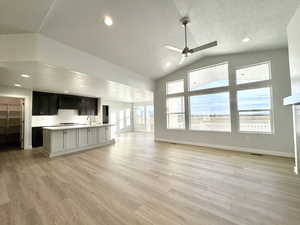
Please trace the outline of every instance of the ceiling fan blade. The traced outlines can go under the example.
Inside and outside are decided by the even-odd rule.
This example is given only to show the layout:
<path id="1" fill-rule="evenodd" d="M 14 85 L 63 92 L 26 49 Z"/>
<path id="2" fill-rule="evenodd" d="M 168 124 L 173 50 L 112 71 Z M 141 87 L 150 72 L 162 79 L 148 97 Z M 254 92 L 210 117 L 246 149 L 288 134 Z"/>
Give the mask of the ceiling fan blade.
<path id="1" fill-rule="evenodd" d="M 183 55 L 180 60 L 179 63 L 179 65 L 183 64 L 184 60 L 185 62 L 186 56 Z"/>
<path id="2" fill-rule="evenodd" d="M 215 41 L 210 43 L 194 48 L 190 50 L 190 53 L 193 53 L 203 50 L 213 47 L 217 46 L 219 44 L 217 43 L 219 42 Z"/>
<path id="3" fill-rule="evenodd" d="M 169 49 L 169 50 L 177 52 L 182 53 L 182 50 L 173 46 L 167 45 L 166 44 L 165 48 Z"/>

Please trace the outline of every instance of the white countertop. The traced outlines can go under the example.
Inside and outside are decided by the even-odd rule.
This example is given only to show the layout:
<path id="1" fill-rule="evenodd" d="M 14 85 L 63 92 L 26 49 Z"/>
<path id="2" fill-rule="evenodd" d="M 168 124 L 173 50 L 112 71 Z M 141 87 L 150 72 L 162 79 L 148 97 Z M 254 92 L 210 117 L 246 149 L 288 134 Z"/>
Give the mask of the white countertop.
<path id="1" fill-rule="evenodd" d="M 111 126 L 115 126 L 112 124 L 97 124 L 93 125 L 80 125 L 64 126 L 53 126 L 43 127 L 43 129 L 50 130 L 61 130 L 72 129 L 85 128 L 102 127 Z"/>

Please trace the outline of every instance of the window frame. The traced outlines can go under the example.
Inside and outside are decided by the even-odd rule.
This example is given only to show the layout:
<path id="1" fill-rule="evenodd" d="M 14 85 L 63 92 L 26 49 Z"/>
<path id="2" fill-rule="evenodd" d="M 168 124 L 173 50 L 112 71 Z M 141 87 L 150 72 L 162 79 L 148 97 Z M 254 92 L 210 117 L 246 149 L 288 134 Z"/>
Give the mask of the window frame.
<path id="1" fill-rule="evenodd" d="M 166 93 L 167 97 L 169 95 L 174 95 L 183 94 L 185 91 L 185 84 L 184 79 L 178 79 L 176 80 L 166 81 L 165 85 L 166 89 Z M 182 92 L 178 92 L 169 94 L 168 91 L 168 84 L 171 83 L 180 82 L 178 81 L 182 81 L 183 83 L 183 90 Z"/>
<path id="2" fill-rule="evenodd" d="M 169 130 L 178 130 L 183 131 L 181 130 L 186 130 L 186 123 L 185 119 L 186 115 L 185 98 L 185 96 L 183 95 L 173 94 L 171 95 L 167 95 L 166 98 L 165 110 L 166 114 L 165 112 L 166 118 L 166 129 Z M 172 99 L 170 98 L 182 98 L 183 100 L 183 112 L 179 113 L 169 113 L 167 107 L 168 103 L 168 99 Z M 170 114 L 175 115 L 181 115 L 182 113 L 184 120 L 184 127 L 182 128 L 169 128 L 169 121 L 168 117 Z"/>
<path id="3" fill-rule="evenodd" d="M 187 78 L 187 83 L 188 91 L 186 92 L 188 104 L 188 130 L 191 131 L 197 132 L 201 132 L 226 133 L 227 134 L 232 132 L 232 121 L 231 114 L 232 116 L 231 105 L 231 101 L 230 84 L 230 68 L 229 70 L 230 65 L 228 61 L 222 61 L 224 62 L 217 63 L 191 70 L 188 71 L 186 76 Z M 214 130 L 203 130 L 191 129 L 191 110 L 190 97 L 192 96 L 205 95 L 221 93 L 223 93 L 226 92 L 229 94 L 229 106 L 230 130 L 226 131 Z M 222 65 L 224 65 L 227 64 L 228 72 L 227 70 L 228 85 L 226 86 L 216 87 L 204 89 L 196 90 L 191 90 L 190 83 L 190 73 L 193 72 L 205 69 Z"/>
<path id="4" fill-rule="evenodd" d="M 127 128 L 130 128 L 131 126 L 131 122 L 132 124 L 131 119 L 131 110 L 132 109 L 128 108 L 126 109 L 125 110 L 125 123 Z M 129 112 L 129 117 L 127 114 L 128 110 Z M 129 124 L 126 122 L 130 121 Z"/>
<path id="5" fill-rule="evenodd" d="M 187 91 L 188 93 L 197 92 L 207 91 L 212 90 L 212 91 L 216 89 L 223 88 L 228 88 L 230 85 L 230 80 L 229 67 L 230 65 L 228 61 L 224 61 L 224 62 L 214 64 L 206 66 L 201 67 L 196 69 L 189 70 L 187 73 L 187 85 L 188 89 Z M 202 70 L 209 68 L 210 68 L 218 66 L 224 65 L 227 64 L 228 66 L 228 72 L 227 76 L 228 80 L 228 85 L 226 86 L 216 87 L 203 89 L 197 90 L 191 90 L 190 79 L 190 73 Z"/>
<path id="6" fill-rule="evenodd" d="M 201 93 L 202 94 L 196 93 L 195 93 L 188 95 L 188 102 L 189 110 L 188 119 L 189 129 L 190 131 L 201 132 L 209 132 L 226 133 L 230 133 L 232 132 L 231 115 L 231 104 L 230 93 L 229 89 L 227 90 L 221 90 Z M 230 130 L 222 130 L 224 131 L 218 130 L 206 130 L 192 129 L 191 126 L 191 108 L 190 97 L 196 96 L 200 96 L 214 94 L 218 94 L 221 93 L 228 93 L 228 97 L 229 97 L 228 101 L 229 105 L 229 116 L 230 122 L 229 120 L 230 126 Z M 221 88 L 225 88 L 223 87 L 218 87 Z M 205 88 L 204 90 L 206 90 Z"/>
<path id="7" fill-rule="evenodd" d="M 273 89 L 272 84 L 272 65 L 271 60 L 253 64 L 243 65 L 244 66 L 234 68 L 235 78 L 234 76 L 235 82 L 235 87 L 236 87 L 235 91 L 236 97 L 236 103 L 237 119 L 236 117 L 238 128 L 238 133 L 245 134 L 259 134 L 274 135 L 275 132 L 274 117 Z M 256 110 L 239 110 L 238 107 L 238 91 L 248 90 L 255 89 L 259 89 L 261 88 L 269 88 L 270 92 L 270 109 L 265 110 L 257 110 L 259 111 L 269 111 L 270 113 L 270 126 L 271 130 L 270 132 L 260 131 L 243 131 L 241 130 L 240 121 L 240 112 L 253 112 L 258 111 Z M 268 64 L 269 66 L 269 78 L 268 80 L 264 80 L 258 81 L 239 84 L 237 82 L 237 70 L 245 68 L 253 67 L 254 66 L 261 65 L 263 64 Z"/>
<path id="8" fill-rule="evenodd" d="M 125 114 L 124 116 L 125 111 L 124 110 L 120 110 L 122 111 L 119 111 L 119 129 L 122 130 L 126 128 L 125 119 Z M 123 126 L 121 129 L 121 121 Z M 121 118 L 121 114 L 122 116 L 124 118 Z"/>
<path id="9" fill-rule="evenodd" d="M 258 62 L 260 63 L 249 64 L 237 67 L 234 68 L 235 74 L 235 85 L 237 86 L 244 85 L 248 84 L 247 85 L 263 82 L 270 81 L 272 80 L 272 75 L 271 60 L 266 60 L 268 61 Z M 269 70 L 269 79 L 265 80 L 256 81 L 252 82 L 242 83 L 238 84 L 237 81 L 237 70 L 243 69 L 251 67 L 260 66 L 258 65 L 262 65 L 264 64 L 268 64 Z"/>

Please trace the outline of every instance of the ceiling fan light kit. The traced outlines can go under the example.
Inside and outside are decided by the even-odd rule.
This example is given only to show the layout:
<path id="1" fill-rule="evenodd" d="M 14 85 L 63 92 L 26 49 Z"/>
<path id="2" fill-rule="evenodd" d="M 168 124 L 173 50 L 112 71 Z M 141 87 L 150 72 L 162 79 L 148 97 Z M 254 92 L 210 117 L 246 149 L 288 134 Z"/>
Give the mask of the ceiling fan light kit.
<path id="1" fill-rule="evenodd" d="M 184 17 L 180 19 L 180 22 L 184 28 L 185 36 L 184 41 L 185 39 L 185 46 L 183 50 L 180 50 L 180 49 L 173 46 L 167 45 L 165 47 L 170 50 L 174 51 L 179 52 L 182 54 L 182 57 L 179 63 L 180 64 L 182 64 L 186 58 L 192 54 L 209 48 L 214 47 L 218 45 L 218 42 L 216 41 L 205 44 L 195 48 L 190 49 L 188 46 L 187 39 L 187 25 L 191 22 L 189 17 Z"/>

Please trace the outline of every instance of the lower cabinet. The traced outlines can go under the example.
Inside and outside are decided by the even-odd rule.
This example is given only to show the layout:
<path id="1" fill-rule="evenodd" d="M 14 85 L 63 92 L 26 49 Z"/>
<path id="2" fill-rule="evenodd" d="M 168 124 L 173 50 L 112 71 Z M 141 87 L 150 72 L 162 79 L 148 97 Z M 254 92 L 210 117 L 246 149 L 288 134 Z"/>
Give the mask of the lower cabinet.
<path id="1" fill-rule="evenodd" d="M 83 147 L 88 145 L 88 128 L 81 128 L 83 129 L 78 129 L 78 147 Z"/>
<path id="2" fill-rule="evenodd" d="M 73 149 L 77 147 L 77 129 L 67 129 L 69 130 L 64 130 L 63 133 L 63 148 L 64 150 L 68 150 Z"/>
<path id="3" fill-rule="evenodd" d="M 64 145 L 63 131 L 60 130 L 58 131 L 51 132 L 51 149 L 55 149 L 55 151 L 63 151 Z"/>
<path id="4" fill-rule="evenodd" d="M 97 127 L 95 128 L 88 128 L 88 145 L 96 145 L 98 141 L 98 132 L 99 128 Z"/>
<path id="5" fill-rule="evenodd" d="M 111 126 L 109 126 L 105 127 L 105 129 L 106 141 L 108 141 L 112 139 L 111 136 Z"/>
<path id="6" fill-rule="evenodd" d="M 106 141 L 106 127 L 101 127 L 100 126 L 98 135 L 99 139 L 98 140 L 100 144 L 103 143 L 107 142 Z"/>
<path id="7" fill-rule="evenodd" d="M 104 145 L 107 143 L 112 143 L 110 131 L 110 127 L 92 127 L 88 128 L 80 128 L 61 130 L 44 130 L 44 146 L 49 152 L 51 156 L 60 155 L 70 152 L 74 152 L 98 146 Z"/>

